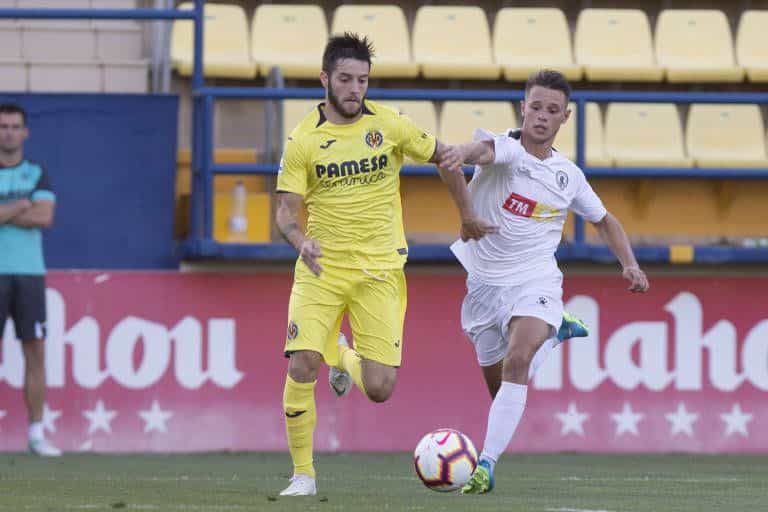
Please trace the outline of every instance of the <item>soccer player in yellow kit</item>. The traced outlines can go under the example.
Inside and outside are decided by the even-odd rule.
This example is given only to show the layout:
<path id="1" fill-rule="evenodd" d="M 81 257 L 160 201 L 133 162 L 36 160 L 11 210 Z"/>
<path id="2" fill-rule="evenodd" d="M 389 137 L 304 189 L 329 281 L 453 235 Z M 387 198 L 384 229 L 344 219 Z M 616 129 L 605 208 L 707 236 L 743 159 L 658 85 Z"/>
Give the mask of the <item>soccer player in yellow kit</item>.
<path id="1" fill-rule="evenodd" d="M 299 252 L 289 306 L 285 355 L 290 358 L 283 399 L 289 449 L 294 465 L 294 476 L 282 496 L 316 495 L 315 472 L 313 464 L 313 436 L 316 420 L 314 392 L 317 372 L 322 361 L 332 367 L 332 387 L 341 396 L 351 387 L 349 379 L 374 402 L 385 402 L 392 393 L 401 359 L 403 325 L 406 306 L 406 286 L 403 268 L 408 252 L 403 226 L 398 176 L 406 154 L 415 161 L 425 163 L 450 154 L 455 148 L 439 143 L 434 136 L 418 128 L 411 120 L 392 109 L 365 99 L 373 49 L 367 39 L 348 34 L 331 38 L 325 49 L 320 77 L 327 99 L 301 121 L 287 140 L 278 176 L 276 222 L 283 235 Z M 463 211 L 462 225 L 475 239 L 497 229 Z M 348 314 L 354 338 L 354 349 L 348 347 L 339 332 L 343 314 Z M 298 225 L 298 216 L 303 204 L 308 214 L 306 234 Z"/>

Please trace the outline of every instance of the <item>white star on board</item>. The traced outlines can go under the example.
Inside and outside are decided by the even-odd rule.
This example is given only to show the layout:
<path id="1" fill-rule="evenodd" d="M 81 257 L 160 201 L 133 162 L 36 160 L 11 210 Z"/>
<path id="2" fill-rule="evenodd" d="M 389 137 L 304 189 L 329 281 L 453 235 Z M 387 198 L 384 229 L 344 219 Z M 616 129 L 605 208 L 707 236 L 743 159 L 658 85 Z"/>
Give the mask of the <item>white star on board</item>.
<path id="1" fill-rule="evenodd" d="M 636 436 L 639 436 L 638 423 L 643 419 L 644 415 L 640 413 L 633 412 L 630 404 L 625 402 L 620 413 L 612 413 L 611 416 L 612 420 L 616 422 L 616 436 L 620 436 L 625 433 L 630 433 Z"/>
<path id="2" fill-rule="evenodd" d="M 49 431 L 55 433 L 56 429 L 55 423 L 60 416 L 62 416 L 62 412 L 50 409 L 47 403 L 44 403 L 43 416 L 42 420 L 44 431 Z"/>
<path id="3" fill-rule="evenodd" d="M 106 410 L 102 400 L 98 400 L 94 409 L 83 411 L 83 415 L 89 420 L 88 435 L 100 430 L 111 433 L 111 422 L 117 414 L 117 411 Z"/>
<path id="4" fill-rule="evenodd" d="M 167 432 L 166 422 L 173 416 L 173 413 L 169 411 L 163 411 L 160 407 L 157 400 L 153 400 L 150 410 L 140 411 L 138 413 L 145 422 L 144 432 L 147 433 L 153 431 L 157 431 L 163 433 Z"/>
<path id="5" fill-rule="evenodd" d="M 740 406 L 737 402 L 729 413 L 720 414 L 721 419 L 726 423 L 725 437 L 730 437 L 733 433 L 738 433 L 745 437 L 748 437 L 747 423 L 752 420 L 753 415 L 742 411 Z"/>
<path id="6" fill-rule="evenodd" d="M 666 418 L 671 424 L 671 433 L 672 437 L 678 433 L 684 433 L 691 437 L 694 435 L 693 428 L 693 423 L 698 420 L 699 414 L 687 411 L 685 407 L 684 403 L 679 403 L 677 410 L 671 413 L 664 414 Z"/>
<path id="7" fill-rule="evenodd" d="M 583 423 L 588 419 L 590 415 L 586 413 L 580 413 L 577 409 L 575 403 L 569 403 L 567 411 L 564 413 L 556 413 L 557 419 L 562 423 L 561 430 L 561 436 L 564 436 L 571 432 L 575 433 L 582 436 L 584 435 Z"/>

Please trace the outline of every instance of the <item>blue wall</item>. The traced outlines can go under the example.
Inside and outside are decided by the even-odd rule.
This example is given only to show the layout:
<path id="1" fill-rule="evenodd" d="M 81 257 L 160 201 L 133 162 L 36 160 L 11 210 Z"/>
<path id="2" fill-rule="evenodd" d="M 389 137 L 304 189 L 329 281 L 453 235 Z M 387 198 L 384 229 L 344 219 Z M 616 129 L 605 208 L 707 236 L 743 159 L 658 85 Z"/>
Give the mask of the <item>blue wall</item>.
<path id="1" fill-rule="evenodd" d="M 172 268 L 178 264 L 173 237 L 175 180 L 176 170 L 178 97 L 170 95 L 20 95 L 0 95 L 0 102 L 13 101 L 23 106 L 30 114 L 30 135 L 25 150 L 26 158 L 39 161 L 47 167 L 57 198 L 56 218 L 53 227 L 44 233 L 47 268 L 145 269 Z"/>

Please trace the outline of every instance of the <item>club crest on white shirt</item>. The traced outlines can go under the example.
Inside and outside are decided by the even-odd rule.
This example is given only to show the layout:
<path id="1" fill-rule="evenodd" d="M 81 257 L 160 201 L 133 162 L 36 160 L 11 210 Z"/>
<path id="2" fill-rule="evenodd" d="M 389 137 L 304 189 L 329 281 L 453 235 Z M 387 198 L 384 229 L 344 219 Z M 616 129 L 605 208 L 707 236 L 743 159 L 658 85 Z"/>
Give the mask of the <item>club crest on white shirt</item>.
<path id="1" fill-rule="evenodd" d="M 561 191 L 563 191 L 568 187 L 569 179 L 567 173 L 561 170 L 556 171 L 556 181 Z"/>

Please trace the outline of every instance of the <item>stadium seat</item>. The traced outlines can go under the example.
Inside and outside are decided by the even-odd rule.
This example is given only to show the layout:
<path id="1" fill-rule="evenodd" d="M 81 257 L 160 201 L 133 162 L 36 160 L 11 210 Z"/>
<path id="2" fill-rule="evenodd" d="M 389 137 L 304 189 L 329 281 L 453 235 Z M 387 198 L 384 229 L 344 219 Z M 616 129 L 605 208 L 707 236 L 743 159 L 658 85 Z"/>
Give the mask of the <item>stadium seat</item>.
<path id="1" fill-rule="evenodd" d="M 656 52 L 658 64 L 664 68 L 668 82 L 740 82 L 745 74 L 743 69 L 736 66 L 734 59 L 734 51 L 731 31 L 726 16 L 721 10 L 663 10 L 657 19 L 656 30 Z"/>
<path id="2" fill-rule="evenodd" d="M 328 38 L 328 27 L 324 12 L 319 5 L 296 5 L 260 4 L 256 10 L 252 24 L 252 53 L 254 60 L 258 63 L 263 76 L 267 76 L 272 67 L 279 67 L 286 78 L 309 79 L 318 79 L 321 68 L 322 54 Z"/>
<path id="3" fill-rule="evenodd" d="M 131 93 L 146 94 L 148 91 L 148 62 L 140 60 L 129 60 L 125 61 L 115 60 L 111 60 L 102 62 L 103 80 L 104 92 L 109 93 Z"/>
<path id="4" fill-rule="evenodd" d="M 474 6 L 436 6 L 426 5 L 418 8 L 413 25 L 413 48 L 414 60 L 421 66 L 422 74 L 427 79 L 497 79 L 500 74 L 500 67 L 492 61 L 491 42 L 487 18 L 482 8 Z"/>
<path id="5" fill-rule="evenodd" d="M 768 168 L 768 158 L 766 154 L 765 130 L 759 105 L 715 104 L 692 104 L 689 110 L 686 133 L 686 144 L 688 153 L 699 167 L 733 167 Z"/>
<path id="6" fill-rule="evenodd" d="M 744 12 L 740 19 L 736 39 L 736 52 L 738 64 L 745 69 L 749 80 L 753 82 L 768 82 L 768 44 L 766 44 L 766 27 L 768 27 L 768 10 L 750 10 Z"/>
<path id="7" fill-rule="evenodd" d="M 87 61 L 94 60 L 96 56 L 96 31 L 89 25 L 84 26 L 76 25 L 71 26 L 36 24 L 31 24 L 33 20 L 22 20 L 22 54 L 26 60 L 50 60 Z"/>
<path id="8" fill-rule="evenodd" d="M 291 132 L 306 115 L 320 103 L 324 100 L 320 99 L 287 99 L 283 101 L 283 133 L 281 139 L 280 144 L 284 144 L 288 136 Z"/>
<path id="9" fill-rule="evenodd" d="M 396 5 L 341 5 L 335 10 L 331 32 L 335 34 L 342 34 L 347 31 L 365 35 L 372 41 L 375 51 L 375 56 L 373 62 L 372 76 L 376 78 L 399 77 L 413 78 L 418 75 L 418 65 L 411 60 L 410 38 L 405 16 L 401 8 Z"/>
<path id="10" fill-rule="evenodd" d="M 508 129 L 517 127 L 518 123 L 511 102 L 498 102 L 446 101 L 443 105 L 439 125 L 439 140 L 450 144 L 471 142 L 476 128 L 483 128 L 496 133 L 502 133 Z"/>
<path id="11" fill-rule="evenodd" d="M 690 167 L 693 160 L 685 155 L 680 117 L 675 104 L 610 103 L 607 108 L 605 128 L 606 140 L 606 152 L 617 167 Z"/>
<path id="12" fill-rule="evenodd" d="M 103 91 L 102 70 L 100 65 L 95 62 L 73 61 L 59 60 L 55 61 L 34 61 L 29 63 L 29 92 L 53 92 L 62 93 L 67 92 L 98 93 Z"/>
<path id="13" fill-rule="evenodd" d="M 570 80 L 580 80 L 582 76 L 582 68 L 574 63 L 569 29 L 564 13 L 558 8 L 502 8 L 496 15 L 493 31 L 493 47 L 495 62 L 501 66 L 505 78 L 510 81 L 525 81 L 531 73 L 542 68 L 549 68 L 559 70 Z"/>
<path id="14" fill-rule="evenodd" d="M 586 165 L 592 167 L 612 167 L 612 161 L 605 153 L 603 124 L 599 105 L 595 103 L 587 103 L 586 132 Z M 554 147 L 564 156 L 575 162 L 576 156 L 576 106 L 574 102 L 568 105 L 572 113 L 569 119 L 560 129 L 554 143 Z"/>
<path id="15" fill-rule="evenodd" d="M 19 59 L 22 55 L 22 44 L 21 31 L 18 27 L 10 25 L 0 25 L 0 59 Z"/>
<path id="16" fill-rule="evenodd" d="M 245 13 L 242 6 L 206 3 L 204 10 L 205 15 L 204 36 L 204 75 L 211 77 L 254 79 L 256 73 L 256 66 L 250 56 L 248 44 L 248 31 Z M 193 69 L 193 22 L 186 20 L 174 21 L 171 37 L 171 60 L 174 68 L 183 76 L 191 76 Z M 188 1 L 178 6 L 179 9 L 192 9 L 193 4 Z"/>
<path id="17" fill-rule="evenodd" d="M 27 70 L 27 64 L 20 60 L 0 60 L 0 91 L 26 91 L 28 87 Z"/>
<path id="18" fill-rule="evenodd" d="M 143 56 L 143 28 L 138 20 L 94 20 L 93 23 L 96 29 L 96 46 L 97 58 L 101 60 L 140 60 Z M 91 0 L 91 6 L 96 9 L 133 9 L 137 7 L 136 0 Z"/>
<path id="19" fill-rule="evenodd" d="M 643 81 L 660 82 L 663 77 L 663 70 L 656 63 L 653 49 L 649 22 L 645 13 L 637 9 L 604 9 L 586 8 L 579 13 L 575 35 L 576 62 L 584 68 L 587 79 L 591 81 Z"/>

